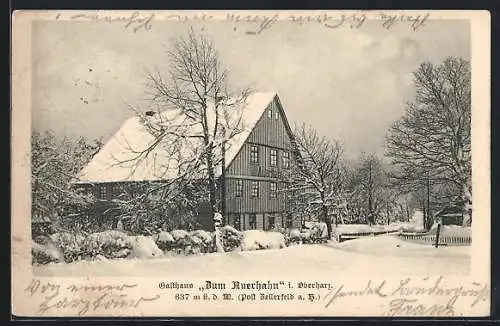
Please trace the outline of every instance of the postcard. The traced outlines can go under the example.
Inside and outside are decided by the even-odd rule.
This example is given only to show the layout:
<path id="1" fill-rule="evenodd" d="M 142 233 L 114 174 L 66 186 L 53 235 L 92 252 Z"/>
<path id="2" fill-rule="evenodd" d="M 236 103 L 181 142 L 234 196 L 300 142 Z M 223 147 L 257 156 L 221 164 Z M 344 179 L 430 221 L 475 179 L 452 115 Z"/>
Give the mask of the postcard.
<path id="1" fill-rule="evenodd" d="M 79 11 L 15 11 L 12 24 L 12 267 L 12 314 L 21 317 L 319 317 L 462 317 L 490 315 L 490 19 L 489 11 L 282 10 L 278 11 Z"/>

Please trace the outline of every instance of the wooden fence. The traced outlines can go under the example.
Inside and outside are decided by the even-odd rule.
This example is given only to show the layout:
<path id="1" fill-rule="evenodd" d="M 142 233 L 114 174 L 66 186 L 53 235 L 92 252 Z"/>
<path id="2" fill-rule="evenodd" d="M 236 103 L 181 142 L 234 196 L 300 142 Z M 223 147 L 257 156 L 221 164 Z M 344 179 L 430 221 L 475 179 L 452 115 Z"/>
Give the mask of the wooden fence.
<path id="1" fill-rule="evenodd" d="M 448 235 L 446 236 L 440 236 L 438 245 L 457 246 L 462 246 L 471 245 L 472 240 L 472 236 L 452 236 Z M 402 233 L 398 236 L 404 240 L 418 243 L 429 244 L 434 245 L 436 241 L 436 235 L 423 234 L 413 233 Z"/>
<path id="2" fill-rule="evenodd" d="M 420 232 L 406 233 L 402 232 L 395 230 L 397 231 L 381 231 L 373 232 L 351 233 L 345 233 L 337 235 L 337 240 L 339 243 L 344 241 L 387 234 L 398 234 L 400 239 L 417 243 L 427 244 L 434 245 L 436 240 L 436 235 L 431 235 L 426 232 Z M 452 246 L 464 246 L 471 245 L 472 240 L 471 236 L 462 236 L 447 235 L 439 237 L 439 245 Z"/>
<path id="3" fill-rule="evenodd" d="M 339 243 L 348 240 L 358 239 L 359 238 L 370 237 L 387 234 L 391 234 L 399 232 L 400 231 L 394 230 L 390 231 L 384 230 L 386 231 L 365 232 L 355 233 L 345 233 L 337 234 L 337 240 Z"/>

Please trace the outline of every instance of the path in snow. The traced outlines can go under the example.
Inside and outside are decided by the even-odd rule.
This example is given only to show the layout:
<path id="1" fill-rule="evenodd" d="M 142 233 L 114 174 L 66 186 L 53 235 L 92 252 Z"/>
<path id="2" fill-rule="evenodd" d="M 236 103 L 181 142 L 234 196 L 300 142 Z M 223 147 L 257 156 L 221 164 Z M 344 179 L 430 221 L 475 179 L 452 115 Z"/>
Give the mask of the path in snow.
<path id="1" fill-rule="evenodd" d="M 470 247 L 458 247 L 438 248 L 406 242 L 391 236 L 379 236 L 367 239 L 352 240 L 339 244 L 317 245 L 298 245 L 281 249 L 219 254 L 215 253 L 198 256 L 163 258 L 148 260 L 129 259 L 98 262 L 80 262 L 69 264 L 55 264 L 46 266 L 34 267 L 34 274 L 42 276 L 135 276 L 192 277 L 207 276 L 222 277 L 226 276 L 253 277 L 260 275 L 273 275 L 292 276 L 303 275 L 309 277 L 327 272 L 333 275 L 364 275 L 368 272 L 375 275 L 405 274 L 409 275 L 468 274 L 470 266 Z"/>
<path id="2" fill-rule="evenodd" d="M 424 216 L 422 211 L 418 210 L 416 211 L 415 211 L 413 216 L 412 217 L 409 222 L 413 225 L 417 227 L 423 227 L 423 222 Z"/>

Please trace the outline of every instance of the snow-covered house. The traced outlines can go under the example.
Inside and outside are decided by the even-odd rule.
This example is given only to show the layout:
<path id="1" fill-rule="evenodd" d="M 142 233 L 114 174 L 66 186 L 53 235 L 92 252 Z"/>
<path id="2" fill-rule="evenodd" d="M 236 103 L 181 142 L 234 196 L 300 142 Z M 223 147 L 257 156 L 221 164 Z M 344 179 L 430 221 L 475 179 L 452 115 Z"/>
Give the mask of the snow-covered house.
<path id="1" fill-rule="evenodd" d="M 292 147 L 293 135 L 280 100 L 275 92 L 251 94 L 237 110 L 233 108 L 230 113 L 238 116 L 237 123 L 240 132 L 224 141 L 225 147 L 219 154 L 224 153 L 224 170 L 221 165 L 215 172 L 225 192 L 220 196 L 224 200 L 223 211 L 225 222 L 241 230 L 254 229 L 266 229 L 296 225 L 290 213 L 290 203 L 283 189 L 281 172 L 290 169 L 294 158 Z M 127 120 L 119 130 L 102 148 L 81 172 L 77 184 L 86 187 L 102 200 L 112 200 L 120 191 L 122 187 L 130 184 L 151 181 L 173 180 L 189 168 L 185 163 L 199 156 L 200 144 L 193 141 L 197 137 L 187 137 L 181 142 L 177 136 L 175 142 L 169 143 L 168 139 L 162 139 L 162 145 L 149 150 L 156 139 L 155 132 L 166 126 L 175 133 L 193 136 L 200 132 L 198 124 L 189 122 L 185 115 L 176 115 L 174 110 L 161 113 L 133 117 Z M 209 230 L 213 225 L 207 204 L 198 210 L 198 221 Z M 192 178 L 202 178 L 205 174 L 189 173 Z"/>

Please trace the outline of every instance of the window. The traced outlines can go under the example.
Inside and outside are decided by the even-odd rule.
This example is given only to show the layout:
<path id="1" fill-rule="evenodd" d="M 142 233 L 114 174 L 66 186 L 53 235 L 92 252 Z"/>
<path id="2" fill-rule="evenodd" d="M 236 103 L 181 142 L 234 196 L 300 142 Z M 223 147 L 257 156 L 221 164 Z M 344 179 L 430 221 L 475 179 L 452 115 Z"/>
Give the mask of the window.
<path id="1" fill-rule="evenodd" d="M 242 197 L 243 193 L 243 180 L 236 180 L 235 189 L 235 197 Z"/>
<path id="2" fill-rule="evenodd" d="M 122 194 L 122 186 L 119 184 L 113 184 L 112 189 L 113 196 L 118 196 Z"/>
<path id="3" fill-rule="evenodd" d="M 251 188 L 251 196 L 254 197 L 259 197 L 259 182 L 257 181 L 252 181 Z"/>
<path id="4" fill-rule="evenodd" d="M 273 182 L 271 183 L 270 184 L 270 198 L 276 198 L 277 196 L 277 184 Z"/>
<path id="5" fill-rule="evenodd" d="M 283 168 L 289 168 L 290 166 L 290 153 L 286 151 L 284 151 L 282 157 Z"/>
<path id="6" fill-rule="evenodd" d="M 272 166 L 276 166 L 277 164 L 277 150 L 275 149 L 271 149 L 270 152 L 270 165 Z"/>
<path id="7" fill-rule="evenodd" d="M 268 118 L 272 118 L 273 114 L 272 110 L 270 108 L 268 111 Z"/>
<path id="8" fill-rule="evenodd" d="M 268 218 L 268 222 L 267 229 L 270 230 L 274 229 L 275 225 L 275 216 L 273 215 L 269 215 Z"/>
<path id="9" fill-rule="evenodd" d="M 256 214 L 249 214 L 249 225 L 250 229 L 255 229 L 257 228 L 256 224 L 257 220 L 256 218 Z"/>
<path id="10" fill-rule="evenodd" d="M 279 112 L 277 109 L 275 112 L 275 119 L 278 120 L 279 118 Z"/>
<path id="11" fill-rule="evenodd" d="M 251 145 L 250 150 L 250 162 L 255 164 L 259 163 L 259 154 L 258 147 L 255 145 Z"/>
<path id="12" fill-rule="evenodd" d="M 102 199 L 106 199 L 107 197 L 107 190 L 106 185 L 103 185 L 99 186 L 99 198 Z"/>

